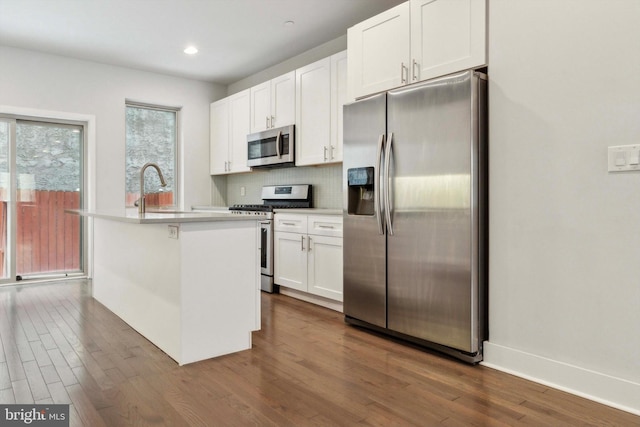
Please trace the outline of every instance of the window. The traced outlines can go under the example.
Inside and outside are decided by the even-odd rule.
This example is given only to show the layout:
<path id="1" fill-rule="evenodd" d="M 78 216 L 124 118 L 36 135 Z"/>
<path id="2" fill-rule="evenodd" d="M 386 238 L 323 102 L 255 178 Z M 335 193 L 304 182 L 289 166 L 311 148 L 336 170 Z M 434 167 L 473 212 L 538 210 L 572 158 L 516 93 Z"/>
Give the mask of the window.
<path id="1" fill-rule="evenodd" d="M 147 206 L 175 206 L 178 199 L 177 188 L 178 116 L 179 109 L 126 102 L 126 163 L 125 167 L 126 179 L 126 206 L 131 207 L 140 196 L 140 170 L 145 163 L 152 162 L 158 164 L 167 183 L 166 187 L 162 187 L 158 174 L 150 167 L 145 174 L 145 189 Z"/>

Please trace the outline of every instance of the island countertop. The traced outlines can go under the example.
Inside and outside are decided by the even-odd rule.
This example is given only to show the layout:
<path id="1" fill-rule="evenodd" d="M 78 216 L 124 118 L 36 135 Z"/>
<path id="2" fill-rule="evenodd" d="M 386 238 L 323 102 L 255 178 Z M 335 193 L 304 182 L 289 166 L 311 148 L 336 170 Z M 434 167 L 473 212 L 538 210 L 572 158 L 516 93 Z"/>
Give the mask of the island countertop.
<path id="1" fill-rule="evenodd" d="M 266 217 L 265 215 L 253 215 L 249 216 L 241 215 L 236 215 L 230 212 L 216 211 L 203 212 L 183 211 L 171 211 L 153 210 L 149 209 L 145 214 L 139 214 L 135 209 L 115 209 L 113 210 L 66 210 L 67 213 L 90 217 L 99 218 L 122 222 L 141 224 L 183 223 L 198 222 L 233 221 L 260 220 Z"/>

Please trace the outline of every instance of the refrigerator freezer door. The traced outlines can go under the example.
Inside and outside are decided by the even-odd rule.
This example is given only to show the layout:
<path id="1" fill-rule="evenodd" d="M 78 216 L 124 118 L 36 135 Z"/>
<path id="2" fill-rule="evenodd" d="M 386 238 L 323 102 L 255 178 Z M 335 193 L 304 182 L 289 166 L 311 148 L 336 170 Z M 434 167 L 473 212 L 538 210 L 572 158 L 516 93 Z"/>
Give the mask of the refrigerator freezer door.
<path id="1" fill-rule="evenodd" d="M 411 88 L 388 92 L 388 133 L 393 133 L 394 140 L 390 157 L 391 217 L 394 235 L 388 234 L 388 329 L 471 353 L 478 351 L 477 327 L 477 276 L 475 272 L 477 252 L 473 247 L 477 230 L 477 193 L 475 173 L 477 121 L 473 119 L 473 73 L 465 72 Z"/>
<path id="2" fill-rule="evenodd" d="M 381 225 L 383 220 L 378 201 L 380 194 L 380 179 L 373 179 L 373 195 L 370 188 L 366 188 L 367 180 L 357 179 L 360 175 L 365 175 L 365 171 L 373 169 L 373 176 L 379 177 L 380 167 L 378 156 L 380 139 L 386 133 L 386 94 L 381 94 L 344 106 L 343 185 L 343 260 L 344 298 L 343 307 L 345 315 L 381 327 L 386 327 L 386 239 Z M 352 205 L 358 202 L 358 198 L 363 198 L 361 205 L 374 200 L 373 209 L 361 210 Z M 352 171 L 351 182 L 352 188 L 349 188 L 349 170 Z"/>

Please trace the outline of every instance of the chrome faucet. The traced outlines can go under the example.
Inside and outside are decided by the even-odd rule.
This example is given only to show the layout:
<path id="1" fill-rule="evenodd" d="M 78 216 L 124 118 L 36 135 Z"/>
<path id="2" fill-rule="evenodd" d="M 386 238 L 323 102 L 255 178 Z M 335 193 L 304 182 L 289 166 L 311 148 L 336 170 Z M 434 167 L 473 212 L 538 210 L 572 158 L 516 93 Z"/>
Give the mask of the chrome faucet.
<path id="1" fill-rule="evenodd" d="M 145 170 L 149 167 L 155 168 L 159 176 L 161 182 L 161 186 L 165 187 L 167 184 L 161 171 L 159 166 L 156 163 L 150 162 L 142 166 L 140 170 L 140 198 L 138 201 L 138 210 L 139 214 L 144 214 L 146 209 L 145 197 L 144 184 L 144 176 Z"/>

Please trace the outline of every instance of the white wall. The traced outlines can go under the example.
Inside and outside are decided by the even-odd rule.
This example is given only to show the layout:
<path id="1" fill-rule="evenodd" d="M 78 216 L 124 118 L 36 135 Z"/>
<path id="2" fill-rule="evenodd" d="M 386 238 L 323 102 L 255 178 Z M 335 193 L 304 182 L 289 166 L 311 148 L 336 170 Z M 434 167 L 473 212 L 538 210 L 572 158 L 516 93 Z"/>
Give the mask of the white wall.
<path id="1" fill-rule="evenodd" d="M 607 174 L 607 145 L 640 144 L 640 3 L 636 0 L 518 0 L 491 0 L 489 18 L 490 138 L 490 338 L 485 355 L 487 364 L 582 394 L 640 414 L 640 173 Z"/>
<path id="2" fill-rule="evenodd" d="M 300 54 L 287 60 L 259 72 L 243 79 L 233 83 L 228 86 L 228 95 L 230 95 L 259 84 L 276 77 L 329 56 L 344 50 L 347 48 L 347 39 L 346 34 L 342 36 Z"/>
<path id="3" fill-rule="evenodd" d="M 96 183 L 96 208 L 101 209 L 119 208 L 124 206 L 125 192 L 124 176 L 125 170 L 125 130 L 124 111 L 125 99 L 129 99 L 163 105 L 182 107 L 181 116 L 181 129 L 183 148 L 182 163 L 189 166 L 182 168 L 181 189 L 185 206 L 196 204 L 209 204 L 211 195 L 211 182 L 209 174 L 209 103 L 226 95 L 226 87 L 203 82 L 168 76 L 6 47 L 0 47 L 0 105 L 14 107 L 92 115 L 96 117 L 96 154 L 97 160 Z"/>

